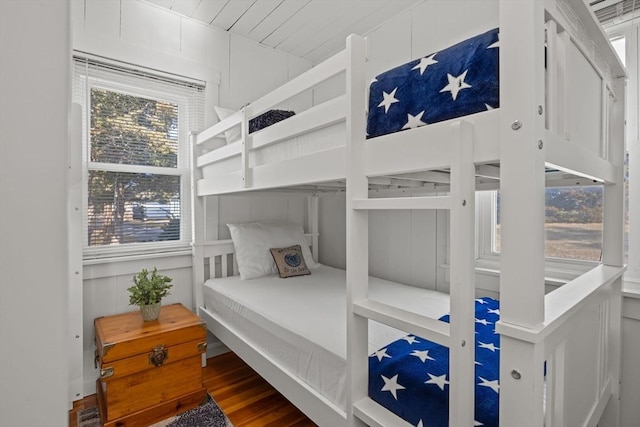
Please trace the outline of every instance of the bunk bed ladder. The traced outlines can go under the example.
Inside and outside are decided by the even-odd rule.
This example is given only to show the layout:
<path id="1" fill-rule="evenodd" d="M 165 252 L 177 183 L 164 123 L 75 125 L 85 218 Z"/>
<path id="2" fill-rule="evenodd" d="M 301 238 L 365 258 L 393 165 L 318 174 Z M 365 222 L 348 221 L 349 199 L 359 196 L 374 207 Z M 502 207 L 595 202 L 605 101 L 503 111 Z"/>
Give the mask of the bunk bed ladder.
<path id="1" fill-rule="evenodd" d="M 474 320 L 475 288 L 474 284 L 475 188 L 475 169 L 473 161 L 473 127 L 469 122 L 458 120 L 452 123 L 452 134 L 459 136 L 451 145 L 451 186 L 449 196 L 412 197 L 369 199 L 363 164 L 364 139 L 349 139 L 347 150 L 348 173 L 347 178 L 347 238 L 348 356 L 352 408 L 348 413 L 348 425 L 359 425 L 363 422 L 372 426 L 397 425 L 410 425 L 372 400 L 367 395 L 368 371 L 367 352 L 368 320 L 371 319 L 446 346 L 450 348 L 449 405 L 449 425 L 474 425 Z M 397 308 L 382 302 L 368 299 L 368 211 L 373 210 L 404 210 L 409 209 L 441 209 L 450 211 L 451 324 Z M 364 125 L 355 124 L 356 128 L 364 129 Z"/>

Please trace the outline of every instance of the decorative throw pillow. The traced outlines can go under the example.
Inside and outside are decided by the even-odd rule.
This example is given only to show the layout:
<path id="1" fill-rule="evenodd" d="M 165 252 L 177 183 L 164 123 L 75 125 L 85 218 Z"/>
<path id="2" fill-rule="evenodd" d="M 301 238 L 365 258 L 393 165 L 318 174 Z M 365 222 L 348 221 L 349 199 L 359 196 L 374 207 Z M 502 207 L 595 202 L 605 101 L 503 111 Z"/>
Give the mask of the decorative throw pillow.
<path id="1" fill-rule="evenodd" d="M 230 144 L 241 140 L 241 130 L 239 125 L 225 131 L 225 135 L 226 143 Z M 220 120 L 223 120 L 235 113 L 235 111 L 214 105 L 214 109 Z"/>
<path id="2" fill-rule="evenodd" d="M 314 261 L 303 231 L 302 227 L 291 223 L 276 221 L 267 221 L 263 222 L 257 222 L 233 224 L 227 224 L 233 241 L 238 269 L 242 280 L 279 273 L 269 250 L 273 248 L 281 248 L 296 245 L 301 245 L 304 260 L 308 268 L 312 269 L 318 266 Z"/>
<path id="3" fill-rule="evenodd" d="M 275 248 L 269 249 L 274 260 L 281 278 L 285 278 L 306 275 L 310 275 L 311 273 L 305 263 L 300 244 L 284 248 Z"/>

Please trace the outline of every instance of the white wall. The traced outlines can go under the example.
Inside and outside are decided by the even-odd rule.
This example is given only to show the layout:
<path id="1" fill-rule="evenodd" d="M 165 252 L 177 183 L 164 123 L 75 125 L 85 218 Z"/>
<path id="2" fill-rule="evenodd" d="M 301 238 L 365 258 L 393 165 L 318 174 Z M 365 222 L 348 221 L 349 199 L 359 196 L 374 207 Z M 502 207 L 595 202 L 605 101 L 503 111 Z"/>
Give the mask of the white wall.
<path id="1" fill-rule="evenodd" d="M 446 213 L 441 211 L 382 211 L 369 213 L 369 275 L 406 284 L 444 291 L 448 291 L 441 265 L 446 262 Z M 346 201 L 344 193 L 321 196 L 319 200 L 319 259 L 321 263 L 340 268 L 346 268 Z"/>
<path id="2" fill-rule="evenodd" d="M 205 125 L 210 125 L 218 121 L 212 106 L 219 105 L 230 108 L 238 108 L 264 94 L 311 67 L 308 62 L 260 45 L 252 41 L 202 24 L 141 1 L 72 0 L 73 49 L 79 51 L 183 76 L 205 82 Z M 93 321 L 96 317 L 134 310 L 128 303 L 127 289 L 131 284 L 131 277 L 142 268 L 157 268 L 173 278 L 173 288 L 165 303 L 180 302 L 193 309 L 191 255 L 183 254 L 97 263 L 85 263 L 83 271 L 83 309 L 82 318 L 84 363 L 82 396 L 95 393 L 96 370 L 93 365 Z M 295 199 L 282 198 L 277 201 L 261 199 L 220 198 L 211 201 L 208 216 L 209 221 L 234 222 L 265 217 L 269 219 L 292 219 L 304 226 L 306 205 Z M 218 238 L 218 230 L 214 229 L 207 238 Z M 222 238 L 226 230 L 222 228 Z"/>
<path id="3" fill-rule="evenodd" d="M 40 0 L 23 1 L 3 0 L 0 6 L 0 187 L 0 426 L 67 426 L 67 314 L 67 228 L 66 224 L 67 170 L 67 119 L 70 106 L 70 68 L 69 5 L 67 0 L 52 1 Z"/>

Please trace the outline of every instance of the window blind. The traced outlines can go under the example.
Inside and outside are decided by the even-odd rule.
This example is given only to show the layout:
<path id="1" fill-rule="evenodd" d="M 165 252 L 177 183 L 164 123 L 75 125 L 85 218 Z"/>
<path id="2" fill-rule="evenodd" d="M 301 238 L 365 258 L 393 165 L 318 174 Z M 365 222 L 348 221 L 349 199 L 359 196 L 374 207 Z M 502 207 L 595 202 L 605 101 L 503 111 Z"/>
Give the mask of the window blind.
<path id="1" fill-rule="evenodd" d="M 130 65 L 78 55 L 74 57 L 73 100 L 82 106 L 83 116 L 82 143 L 84 199 L 83 204 L 84 251 L 85 259 L 153 251 L 171 251 L 190 242 L 190 186 L 189 131 L 200 131 L 204 125 L 204 85 L 197 81 Z"/>

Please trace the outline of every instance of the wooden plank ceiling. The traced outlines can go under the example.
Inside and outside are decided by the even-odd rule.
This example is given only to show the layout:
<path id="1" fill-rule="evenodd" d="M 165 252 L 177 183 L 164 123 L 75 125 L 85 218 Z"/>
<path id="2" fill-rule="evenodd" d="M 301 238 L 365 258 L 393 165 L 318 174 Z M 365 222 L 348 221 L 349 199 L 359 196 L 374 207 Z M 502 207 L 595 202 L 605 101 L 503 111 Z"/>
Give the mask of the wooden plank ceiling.
<path id="1" fill-rule="evenodd" d="M 426 0 L 147 0 L 148 2 L 215 27 L 250 38 L 264 45 L 286 52 L 314 63 L 318 63 L 344 48 L 345 39 L 350 33 L 364 34 L 401 12 Z"/>
<path id="2" fill-rule="evenodd" d="M 250 38 L 264 45 L 286 52 L 314 63 L 318 63 L 344 48 L 345 37 L 352 33 L 364 35 L 386 21 L 407 9 L 427 0 L 144 0 L 214 27 Z M 590 4 L 592 9 L 605 28 L 640 15 L 640 0 L 585 0 Z"/>

